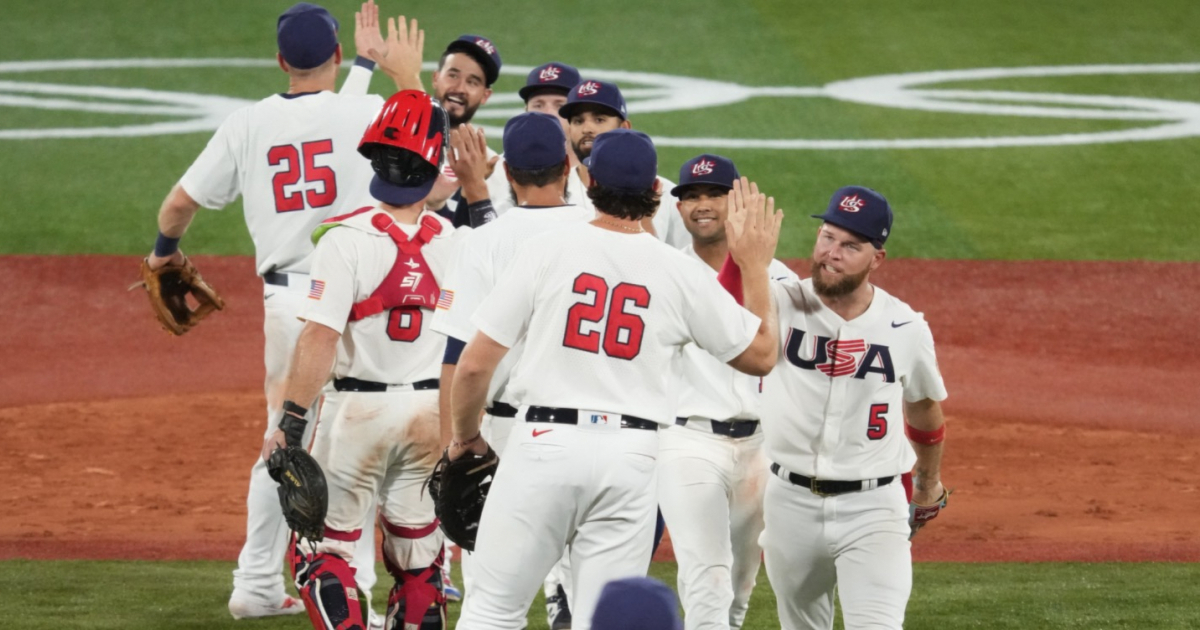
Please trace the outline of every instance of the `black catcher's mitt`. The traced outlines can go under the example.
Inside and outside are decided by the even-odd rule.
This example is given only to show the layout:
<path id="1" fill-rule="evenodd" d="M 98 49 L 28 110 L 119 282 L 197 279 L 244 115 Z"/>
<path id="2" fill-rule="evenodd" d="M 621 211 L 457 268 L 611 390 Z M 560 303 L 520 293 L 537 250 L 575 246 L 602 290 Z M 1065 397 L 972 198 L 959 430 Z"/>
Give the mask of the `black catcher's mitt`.
<path id="1" fill-rule="evenodd" d="M 474 551 L 478 529 L 484 505 L 498 466 L 499 458 L 490 447 L 485 455 L 478 455 L 468 452 L 457 460 L 449 461 L 447 452 L 443 453 L 428 482 L 430 494 L 434 501 L 436 514 L 447 537 L 463 549 Z"/>
<path id="2" fill-rule="evenodd" d="M 272 451 L 267 463 L 269 475 L 279 483 L 279 496 L 285 520 L 298 537 L 315 542 L 323 539 L 328 503 L 328 492 L 325 477 L 318 463 L 303 449 L 296 446 L 289 446 Z"/>

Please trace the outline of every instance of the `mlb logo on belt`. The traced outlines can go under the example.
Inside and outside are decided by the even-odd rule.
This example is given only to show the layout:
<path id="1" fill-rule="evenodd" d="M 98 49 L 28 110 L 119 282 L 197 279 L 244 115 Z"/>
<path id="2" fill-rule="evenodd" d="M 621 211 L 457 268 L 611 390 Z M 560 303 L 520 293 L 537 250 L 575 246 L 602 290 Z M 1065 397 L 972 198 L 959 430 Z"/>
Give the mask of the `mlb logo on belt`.
<path id="1" fill-rule="evenodd" d="M 607 425 L 609 421 L 609 416 L 606 414 L 592 414 L 590 417 L 590 424 L 600 424 Z"/>
<path id="2" fill-rule="evenodd" d="M 700 176 L 712 174 L 715 166 L 715 162 L 703 159 L 693 166 L 692 171 L 692 175 Z"/>
<path id="3" fill-rule="evenodd" d="M 865 203 L 856 195 L 844 197 L 839 204 L 839 209 L 848 212 L 855 213 L 860 211 L 864 207 Z"/>
<path id="4" fill-rule="evenodd" d="M 496 50 L 493 44 L 489 40 L 482 38 L 478 38 L 474 43 L 485 51 L 490 55 L 496 55 Z"/>
<path id="5" fill-rule="evenodd" d="M 539 74 L 539 80 L 543 82 L 557 80 L 560 75 L 560 69 L 554 66 L 550 66 L 542 70 Z"/>
<path id="6" fill-rule="evenodd" d="M 591 96 L 597 94 L 600 88 L 600 84 L 593 81 L 589 81 L 580 85 L 577 91 L 579 96 Z"/>

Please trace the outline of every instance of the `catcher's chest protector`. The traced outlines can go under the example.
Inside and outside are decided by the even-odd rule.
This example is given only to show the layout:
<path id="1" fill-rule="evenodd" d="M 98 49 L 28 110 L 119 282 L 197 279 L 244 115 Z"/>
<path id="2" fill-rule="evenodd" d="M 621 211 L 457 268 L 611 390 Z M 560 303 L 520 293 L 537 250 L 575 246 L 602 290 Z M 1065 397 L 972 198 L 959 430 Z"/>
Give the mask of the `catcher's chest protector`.
<path id="1" fill-rule="evenodd" d="M 371 219 L 371 223 L 375 228 L 391 237 L 398 247 L 396 261 L 379 287 L 365 300 L 354 305 L 351 310 L 350 321 L 356 321 L 398 307 L 422 307 L 433 309 L 441 291 L 420 249 L 442 231 L 442 225 L 435 217 L 427 215 L 422 218 L 418 232 L 410 239 L 387 213 L 377 213 Z"/>

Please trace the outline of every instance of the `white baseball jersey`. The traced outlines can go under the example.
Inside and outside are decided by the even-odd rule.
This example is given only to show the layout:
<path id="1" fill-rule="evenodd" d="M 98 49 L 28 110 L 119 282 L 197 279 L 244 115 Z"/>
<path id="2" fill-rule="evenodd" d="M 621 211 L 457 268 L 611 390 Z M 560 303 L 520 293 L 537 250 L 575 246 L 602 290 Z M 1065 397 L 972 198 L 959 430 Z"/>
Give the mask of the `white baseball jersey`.
<path id="1" fill-rule="evenodd" d="M 670 194 L 670 190 L 674 187 L 674 183 L 662 177 L 658 177 L 662 192 L 659 209 L 652 220 L 656 233 L 660 239 L 676 249 L 691 245 L 693 239 L 684 226 L 676 205 L 678 199 Z M 502 155 L 492 174 L 486 181 L 494 208 L 499 216 L 515 206 L 503 166 L 504 160 Z M 569 175 L 567 185 L 567 202 L 584 207 L 594 212 L 594 208 L 577 170 L 572 168 Z"/>
<path id="2" fill-rule="evenodd" d="M 860 480 L 896 475 L 910 471 L 917 459 L 904 432 L 903 401 L 914 402 L 926 399 L 943 400 L 947 395 L 937 364 L 932 333 L 922 314 L 875 286 L 872 303 L 863 314 L 847 322 L 823 304 L 812 288 L 812 279 L 794 280 L 772 284 L 778 310 L 783 352 L 775 369 L 763 381 L 763 414 L 768 458 L 792 472 L 821 479 Z"/>
<path id="3" fill-rule="evenodd" d="M 514 207 L 497 219 L 472 231 L 464 237 L 447 280 L 441 284 L 443 295 L 433 320 L 432 330 L 468 342 L 474 337 L 476 329 L 471 319 L 480 305 L 496 285 L 498 279 L 509 267 L 514 259 L 526 246 L 528 240 L 537 234 L 575 224 L 584 223 L 594 218 L 594 211 L 575 205 L 541 208 Z M 522 344 L 517 343 L 504 358 L 494 373 L 488 392 L 489 400 L 504 400 L 503 390 L 508 381 L 512 367 L 519 357 Z"/>
<path id="4" fill-rule="evenodd" d="M 223 122 L 205 149 L 179 181 L 182 188 L 203 207 L 220 210 L 242 194 L 245 220 L 256 249 L 256 267 L 259 275 L 272 271 L 307 273 L 313 248 L 308 236 L 324 220 L 372 203 L 367 188 L 373 173 L 369 161 L 356 152 L 363 133 L 384 102 L 378 95 L 351 96 L 324 91 L 299 95 L 273 95 L 233 113 Z"/>
<path id="5" fill-rule="evenodd" d="M 428 330 L 433 311 L 414 307 L 397 308 L 352 322 L 348 321 L 352 305 L 368 298 L 380 285 L 395 263 L 398 249 L 391 238 L 371 225 L 371 217 L 384 211 L 377 208 L 345 220 L 320 238 L 314 253 L 308 302 L 302 318 L 342 332 L 333 374 L 335 378 L 349 377 L 388 384 L 406 384 L 439 377 L 441 360 L 445 349 L 445 338 Z M 443 278 L 463 231 L 455 229 L 435 213 L 422 213 L 437 217 L 444 229 L 420 250 L 435 278 Z M 410 239 L 420 226 L 396 223 Z"/>
<path id="6" fill-rule="evenodd" d="M 678 379 L 679 402 L 676 415 L 685 418 L 695 416 L 718 420 L 759 418 L 761 378 L 739 372 L 693 344 L 686 344 L 674 373 Z M 796 274 L 780 261 L 773 259 L 767 271 L 772 280 L 779 281 L 796 278 Z M 690 257 L 704 265 L 711 273 L 712 277 L 717 278 L 717 272 L 710 267 L 696 254 L 690 245 L 681 250 Z"/>
<path id="7" fill-rule="evenodd" d="M 705 266 L 645 234 L 618 233 L 588 224 L 567 227 L 531 238 L 472 318 L 478 329 L 509 349 L 524 338 L 526 346 L 513 372 L 508 394 L 517 404 L 581 409 L 643 417 L 666 425 L 674 422 L 674 401 L 669 397 L 672 364 L 686 342 L 693 341 L 725 363 L 747 349 L 759 327 L 759 319 L 735 303 Z"/>

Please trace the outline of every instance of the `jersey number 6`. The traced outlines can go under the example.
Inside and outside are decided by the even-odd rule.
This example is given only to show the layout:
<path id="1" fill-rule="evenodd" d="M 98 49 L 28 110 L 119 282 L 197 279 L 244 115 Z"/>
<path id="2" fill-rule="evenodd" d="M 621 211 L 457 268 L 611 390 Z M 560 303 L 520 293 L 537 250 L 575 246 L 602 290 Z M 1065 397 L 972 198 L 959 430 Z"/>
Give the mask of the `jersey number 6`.
<path id="1" fill-rule="evenodd" d="M 639 354 L 645 326 L 643 319 L 637 314 L 629 313 L 624 310 L 629 303 L 638 308 L 648 308 L 651 296 L 645 286 L 623 283 L 619 284 L 612 289 L 610 302 L 607 282 L 603 278 L 585 273 L 578 276 L 574 281 L 573 292 L 585 296 L 593 294 L 592 303 L 580 302 L 569 308 L 564 339 L 564 346 L 598 354 L 602 345 L 606 355 L 619 359 L 632 360 Z M 584 322 L 603 325 L 586 332 L 582 329 Z M 601 329 L 604 337 L 601 342 Z"/>
<path id="2" fill-rule="evenodd" d="M 302 210 L 307 206 L 314 208 L 325 207 L 333 204 L 337 197 L 336 177 L 333 169 L 328 166 L 316 166 L 315 157 L 333 153 L 332 139 L 302 143 L 300 152 L 294 145 L 276 145 L 268 151 L 267 159 L 270 166 L 277 166 L 286 162 L 286 170 L 278 172 L 272 177 L 272 183 L 276 207 L 278 213 Z M 294 191 L 287 195 L 284 188 L 299 183 L 303 175 L 304 183 L 321 183 L 320 192 L 314 187 Z M 300 160 L 301 151 L 303 155 L 303 165 Z"/>

